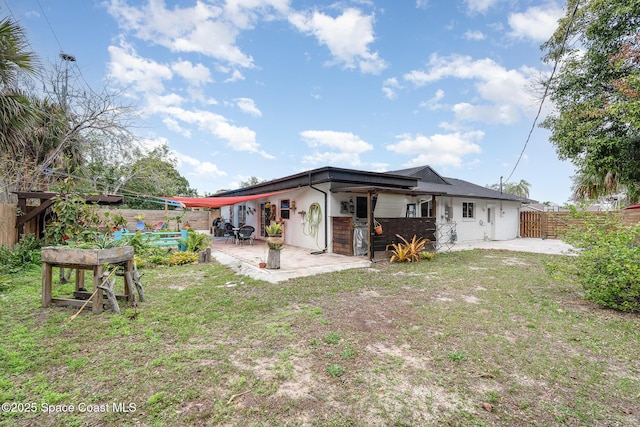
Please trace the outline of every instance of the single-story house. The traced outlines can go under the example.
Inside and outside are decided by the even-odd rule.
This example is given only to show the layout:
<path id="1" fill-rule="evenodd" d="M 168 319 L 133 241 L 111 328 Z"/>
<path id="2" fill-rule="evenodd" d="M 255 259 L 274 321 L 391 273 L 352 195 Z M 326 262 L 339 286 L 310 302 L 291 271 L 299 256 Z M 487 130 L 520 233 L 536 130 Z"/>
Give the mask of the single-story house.
<path id="1" fill-rule="evenodd" d="M 285 244 L 307 248 L 315 252 L 331 252 L 349 255 L 366 255 L 373 259 L 376 253 L 384 252 L 387 245 L 399 241 L 398 234 L 410 241 L 413 236 L 430 238 L 434 249 L 448 248 L 456 242 L 485 239 L 506 240 L 518 237 L 521 205 L 529 200 L 453 178 L 444 178 L 429 166 L 380 173 L 331 167 L 318 168 L 239 189 L 220 193 L 205 199 L 206 203 L 199 206 L 220 207 L 222 218 L 236 226 L 247 224 L 256 228 L 255 239 L 265 239 L 265 226 L 274 221 L 283 223 Z M 375 225 L 382 225 L 382 234 L 375 233 Z M 189 207 L 187 199 L 181 200 Z"/>

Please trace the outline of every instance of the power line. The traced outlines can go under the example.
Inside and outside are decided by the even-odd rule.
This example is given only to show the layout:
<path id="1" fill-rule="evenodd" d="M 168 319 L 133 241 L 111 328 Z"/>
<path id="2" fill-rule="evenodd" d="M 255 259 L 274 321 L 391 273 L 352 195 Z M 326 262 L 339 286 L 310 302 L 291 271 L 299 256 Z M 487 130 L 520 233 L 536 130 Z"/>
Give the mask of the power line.
<path id="1" fill-rule="evenodd" d="M 36 2 L 40 8 L 42 12 L 43 16 L 49 27 L 53 35 L 53 36 L 57 43 L 62 53 L 62 50 L 63 52 L 62 46 L 47 16 L 39 0 L 36 0 Z"/>
<path id="2" fill-rule="evenodd" d="M 560 53 L 556 56 L 551 74 L 548 80 L 536 115 L 521 152 L 511 172 L 505 181 L 505 183 L 509 181 L 519 164 L 523 156 L 541 113 L 543 105 L 548 94 L 550 85 L 553 79 L 557 69 L 559 61 L 564 51 L 571 27 L 578 9 L 580 1 L 576 0 L 575 8 L 573 10 L 562 41 Z"/>

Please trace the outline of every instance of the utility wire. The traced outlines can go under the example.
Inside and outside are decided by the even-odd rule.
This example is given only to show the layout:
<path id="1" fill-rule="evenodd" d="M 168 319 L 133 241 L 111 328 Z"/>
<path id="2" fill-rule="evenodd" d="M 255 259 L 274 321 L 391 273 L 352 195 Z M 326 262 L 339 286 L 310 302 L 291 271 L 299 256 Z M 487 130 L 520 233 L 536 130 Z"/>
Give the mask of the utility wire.
<path id="1" fill-rule="evenodd" d="M 40 2 L 40 0 L 35 0 L 38 5 L 48 26 L 52 33 L 54 38 L 56 41 L 62 53 L 64 51 L 60 42 L 43 8 Z"/>
<path id="2" fill-rule="evenodd" d="M 546 85 L 538 110 L 528 134 L 521 152 L 510 174 L 504 182 L 505 183 L 509 181 L 519 164 L 523 156 L 541 113 L 543 105 L 548 94 L 550 85 L 555 75 L 559 61 L 564 51 L 568 37 L 580 3 L 581 1 L 577 0 L 562 40 L 560 53 L 556 56 L 553 68 Z"/>

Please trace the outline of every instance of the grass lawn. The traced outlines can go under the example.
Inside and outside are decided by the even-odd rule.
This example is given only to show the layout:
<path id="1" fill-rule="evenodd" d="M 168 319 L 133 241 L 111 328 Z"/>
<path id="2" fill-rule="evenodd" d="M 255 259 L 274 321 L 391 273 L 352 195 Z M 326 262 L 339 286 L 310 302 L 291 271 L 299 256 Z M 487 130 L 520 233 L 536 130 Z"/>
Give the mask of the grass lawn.
<path id="1" fill-rule="evenodd" d="M 0 282 L 0 402 L 9 402 L 0 416 L 0 426 L 100 426 L 247 425 L 374 426 L 404 425 L 463 426 L 640 426 L 640 316 L 602 309 L 582 300 L 578 285 L 556 284 L 545 272 L 544 261 L 571 260 L 534 254 L 475 250 L 438 255 L 434 260 L 410 264 L 379 264 L 369 269 L 359 269 L 290 280 L 276 285 L 236 275 L 219 263 L 147 269 L 143 278 L 147 302 L 137 307 L 138 315 L 129 320 L 130 308 L 121 315 L 83 313 L 70 323 L 75 308 L 40 308 L 40 269 Z M 54 293 L 71 294 L 72 285 L 55 285 Z"/>

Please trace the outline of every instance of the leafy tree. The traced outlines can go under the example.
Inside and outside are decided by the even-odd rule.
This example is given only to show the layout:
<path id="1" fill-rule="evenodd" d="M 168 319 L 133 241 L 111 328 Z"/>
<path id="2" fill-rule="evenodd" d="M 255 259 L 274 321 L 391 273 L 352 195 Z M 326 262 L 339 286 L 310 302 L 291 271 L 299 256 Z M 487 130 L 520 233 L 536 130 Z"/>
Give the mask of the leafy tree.
<path id="1" fill-rule="evenodd" d="M 615 176 L 626 189 L 631 200 L 636 201 L 640 193 L 640 76 L 640 37 L 638 33 L 640 10 L 640 2 L 636 0 L 568 0 L 568 14 L 561 20 L 555 33 L 542 47 L 545 52 L 545 61 L 557 64 L 558 72 L 547 88 L 557 110 L 541 124 L 552 132 L 550 138 L 561 159 L 569 159 L 576 165 L 579 176 L 598 176 L 602 181 L 608 176 Z"/>
<path id="2" fill-rule="evenodd" d="M 166 145 L 157 148 L 137 160 L 132 166 L 132 173 L 126 184 L 126 189 L 135 194 L 160 197 L 165 196 L 182 196 L 193 197 L 197 196 L 197 191 L 189 186 L 188 180 L 181 175 L 175 168 L 176 161 L 170 157 L 168 147 Z M 127 206 L 142 209 L 155 209 L 161 206 L 157 203 L 155 203 L 151 200 L 147 200 L 143 197 L 135 197 L 137 198 L 127 199 Z"/>
<path id="3" fill-rule="evenodd" d="M 252 177 L 246 180 L 241 181 L 240 183 L 240 187 L 243 188 L 252 186 L 258 184 L 262 182 L 265 182 L 265 180 L 261 180 L 254 176 L 252 176 Z"/>
<path id="4" fill-rule="evenodd" d="M 85 156 L 87 148 L 100 143 L 109 152 L 122 153 L 127 151 L 132 140 L 128 128 L 133 116 L 133 109 L 118 104 L 119 94 L 104 89 L 100 92 L 68 84 L 70 76 L 72 81 L 81 81 L 78 73 L 68 69 L 69 64 L 54 66 L 44 80 L 44 94 L 28 82 L 19 80 L 21 70 L 35 75 L 36 69 L 35 56 L 26 50 L 28 43 L 20 27 L 8 20 L 0 21 L 0 135 L 0 190 L 4 199 L 10 199 L 12 191 L 47 190 L 61 180 L 57 172 L 76 171 L 88 160 Z"/>
<path id="5" fill-rule="evenodd" d="M 516 195 L 523 198 L 528 198 L 530 193 L 530 188 L 531 184 L 527 181 L 522 179 L 517 183 L 510 182 L 502 184 L 502 191 L 509 194 Z M 487 187 L 500 192 L 500 184 L 492 184 L 487 186 Z"/>

